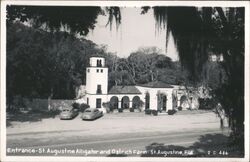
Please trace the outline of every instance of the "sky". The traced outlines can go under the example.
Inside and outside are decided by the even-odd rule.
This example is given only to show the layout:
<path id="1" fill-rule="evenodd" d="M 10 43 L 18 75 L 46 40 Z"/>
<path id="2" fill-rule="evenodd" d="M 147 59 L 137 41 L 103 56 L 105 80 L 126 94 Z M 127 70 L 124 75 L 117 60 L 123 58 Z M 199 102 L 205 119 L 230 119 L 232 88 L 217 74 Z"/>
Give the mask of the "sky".
<path id="1" fill-rule="evenodd" d="M 108 20 L 108 16 L 98 16 L 97 21 L 96 27 L 87 35 L 86 39 L 92 40 L 94 42 L 99 45 L 107 45 L 109 52 L 116 52 L 119 57 L 129 57 L 130 53 L 136 51 L 140 47 L 150 47 L 155 46 L 161 49 L 162 53 L 169 57 L 174 61 L 178 60 L 177 52 L 171 35 L 167 48 L 167 54 L 166 51 L 166 34 L 165 30 L 156 30 L 154 16 L 152 10 L 149 10 L 147 14 L 141 15 L 141 8 L 136 8 L 128 7 L 126 8 L 121 8 L 121 14 L 122 18 L 121 20 L 121 24 L 116 31 L 115 21 L 112 26 L 112 30 L 110 30 L 110 25 L 106 26 Z"/>

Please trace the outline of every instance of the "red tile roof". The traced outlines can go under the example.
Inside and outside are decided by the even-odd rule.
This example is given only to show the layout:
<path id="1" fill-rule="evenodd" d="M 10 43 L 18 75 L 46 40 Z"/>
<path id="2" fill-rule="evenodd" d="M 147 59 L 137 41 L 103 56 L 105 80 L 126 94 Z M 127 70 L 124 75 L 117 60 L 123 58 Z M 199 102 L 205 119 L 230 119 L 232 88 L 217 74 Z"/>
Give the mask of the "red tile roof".
<path id="1" fill-rule="evenodd" d="M 111 94 L 141 94 L 141 92 L 134 86 L 113 86 L 109 91 L 108 93 Z"/>

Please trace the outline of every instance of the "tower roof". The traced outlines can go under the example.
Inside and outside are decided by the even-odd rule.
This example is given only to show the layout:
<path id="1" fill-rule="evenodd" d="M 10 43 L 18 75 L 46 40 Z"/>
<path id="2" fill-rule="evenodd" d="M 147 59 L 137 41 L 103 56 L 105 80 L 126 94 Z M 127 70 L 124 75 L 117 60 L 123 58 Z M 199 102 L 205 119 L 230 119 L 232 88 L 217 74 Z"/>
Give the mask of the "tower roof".
<path id="1" fill-rule="evenodd" d="M 89 57 L 91 58 L 106 58 L 104 56 L 96 54 L 95 54 L 91 56 Z"/>

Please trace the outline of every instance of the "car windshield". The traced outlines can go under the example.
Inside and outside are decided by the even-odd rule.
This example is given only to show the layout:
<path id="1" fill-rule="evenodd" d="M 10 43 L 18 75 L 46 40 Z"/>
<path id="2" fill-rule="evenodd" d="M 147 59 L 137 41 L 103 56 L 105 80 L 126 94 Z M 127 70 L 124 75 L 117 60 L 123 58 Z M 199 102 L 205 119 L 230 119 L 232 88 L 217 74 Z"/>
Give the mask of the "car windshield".
<path id="1" fill-rule="evenodd" d="M 87 110 L 84 112 L 91 112 L 91 110 Z"/>
<path id="2" fill-rule="evenodd" d="M 69 112 L 69 110 L 67 109 L 65 109 L 61 111 L 65 112 Z"/>

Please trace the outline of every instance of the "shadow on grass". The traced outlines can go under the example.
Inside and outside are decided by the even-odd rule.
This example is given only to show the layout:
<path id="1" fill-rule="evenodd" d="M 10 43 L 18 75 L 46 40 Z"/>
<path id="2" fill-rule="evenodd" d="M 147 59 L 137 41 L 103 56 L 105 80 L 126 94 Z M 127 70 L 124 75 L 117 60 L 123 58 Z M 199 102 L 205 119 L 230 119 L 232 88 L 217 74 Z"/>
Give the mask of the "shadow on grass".
<path id="1" fill-rule="evenodd" d="M 43 120 L 41 119 L 55 118 L 58 114 L 59 116 L 60 111 L 59 110 L 55 111 L 40 111 L 36 110 L 35 112 L 34 110 L 26 113 L 18 112 L 12 113 L 8 113 L 6 120 L 6 125 L 7 127 L 11 127 L 13 125 L 10 123 L 15 122 L 37 122 Z"/>
<path id="2" fill-rule="evenodd" d="M 179 146 L 173 145 L 168 145 L 161 143 L 153 143 L 147 146 L 146 147 L 146 154 L 142 154 L 141 157 L 244 157 L 244 151 L 240 151 L 239 146 L 238 148 L 230 143 L 228 136 L 226 136 L 222 134 L 208 134 L 200 136 L 199 141 L 188 147 Z"/>

